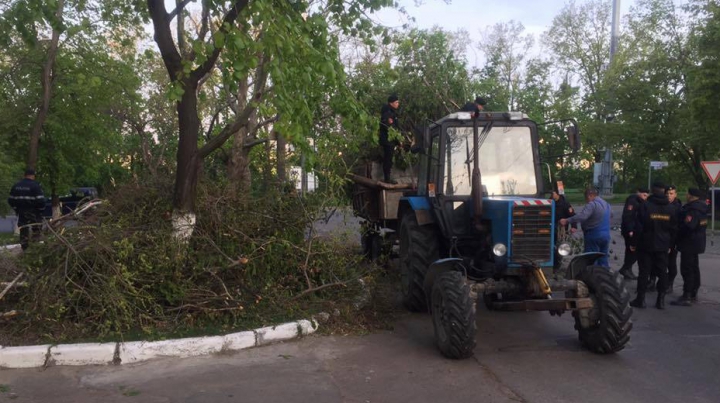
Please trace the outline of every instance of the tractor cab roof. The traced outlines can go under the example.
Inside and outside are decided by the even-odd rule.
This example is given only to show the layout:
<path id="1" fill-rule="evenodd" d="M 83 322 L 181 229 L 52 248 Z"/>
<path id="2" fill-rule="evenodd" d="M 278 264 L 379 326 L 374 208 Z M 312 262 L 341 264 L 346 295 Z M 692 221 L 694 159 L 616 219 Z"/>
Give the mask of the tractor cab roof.
<path id="1" fill-rule="evenodd" d="M 529 119 L 528 115 L 524 113 L 515 111 L 513 112 L 481 112 L 478 117 L 478 121 L 516 121 Z M 448 121 L 472 122 L 472 112 L 455 112 L 444 117 L 435 122 L 436 126 Z"/>

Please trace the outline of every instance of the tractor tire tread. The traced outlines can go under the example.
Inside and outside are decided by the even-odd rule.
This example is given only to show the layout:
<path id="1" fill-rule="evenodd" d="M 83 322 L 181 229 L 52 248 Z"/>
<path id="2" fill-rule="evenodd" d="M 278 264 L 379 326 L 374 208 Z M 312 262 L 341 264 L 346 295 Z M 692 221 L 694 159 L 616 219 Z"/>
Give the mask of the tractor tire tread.
<path id="1" fill-rule="evenodd" d="M 633 326 L 631 319 L 633 311 L 629 304 L 631 297 L 624 285 L 621 275 L 601 266 L 588 266 L 578 273 L 577 279 L 583 281 L 596 296 L 596 300 L 600 305 L 600 320 L 598 325 L 590 329 L 583 329 L 577 317 L 575 327 L 579 334 L 579 340 L 587 348 L 595 353 L 604 354 L 614 353 L 623 349 L 630 339 L 629 334 Z"/>
<path id="2" fill-rule="evenodd" d="M 407 274 L 409 278 L 408 290 L 403 292 L 403 303 L 407 309 L 413 312 L 427 312 L 427 301 L 424 290 L 424 279 L 430 264 L 437 260 L 439 255 L 439 249 L 437 235 L 431 226 L 420 226 L 417 222 L 414 213 L 408 213 L 403 218 L 401 226 L 401 237 L 408 236 L 409 240 L 408 251 L 401 251 L 401 270 L 407 270 Z M 402 267 L 403 253 L 408 253 L 408 257 L 409 263 L 407 268 Z"/>
<path id="3" fill-rule="evenodd" d="M 433 298 L 443 298 L 446 316 L 450 325 L 445 327 L 445 331 L 448 336 L 445 343 L 439 338 L 436 331 L 436 339 L 438 347 L 443 355 L 452 359 L 464 359 L 472 356 L 476 345 L 476 334 L 477 330 L 476 319 L 476 304 L 470 296 L 470 290 L 462 274 L 458 272 L 447 272 L 442 274 L 437 278 L 433 287 Z"/>

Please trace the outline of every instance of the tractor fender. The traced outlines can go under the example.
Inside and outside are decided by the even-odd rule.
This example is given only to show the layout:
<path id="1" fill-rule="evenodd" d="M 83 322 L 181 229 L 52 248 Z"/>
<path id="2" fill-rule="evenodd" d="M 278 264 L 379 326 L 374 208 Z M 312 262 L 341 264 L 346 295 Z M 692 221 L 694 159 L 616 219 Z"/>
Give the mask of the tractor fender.
<path id="1" fill-rule="evenodd" d="M 426 298 L 429 302 L 430 297 L 432 294 L 432 288 L 437 277 L 442 273 L 454 271 L 464 271 L 460 265 L 463 261 L 458 258 L 443 258 L 445 259 L 440 259 L 432 263 L 429 267 L 425 276 L 423 287 Z M 430 305 L 428 302 L 428 308 Z"/>
<path id="2" fill-rule="evenodd" d="M 565 278 L 569 280 L 575 279 L 575 275 L 583 268 L 591 265 L 598 259 L 606 255 L 599 252 L 586 252 L 588 253 L 579 254 L 574 256 L 570 259 L 564 259 L 562 263 L 561 267 L 565 269 Z"/>
<path id="3" fill-rule="evenodd" d="M 404 215 L 412 211 L 415 215 L 418 223 L 420 226 L 427 225 L 434 223 L 430 205 L 426 198 L 418 197 L 405 197 L 399 202 L 397 219 L 401 220 Z"/>

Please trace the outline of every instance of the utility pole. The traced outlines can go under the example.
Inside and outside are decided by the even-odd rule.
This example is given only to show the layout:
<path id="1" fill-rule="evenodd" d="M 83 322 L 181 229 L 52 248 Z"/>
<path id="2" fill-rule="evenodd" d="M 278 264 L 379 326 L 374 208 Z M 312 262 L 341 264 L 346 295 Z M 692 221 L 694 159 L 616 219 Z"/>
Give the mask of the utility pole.
<path id="1" fill-rule="evenodd" d="M 605 147 L 601 168 L 601 172 L 599 180 L 600 184 L 600 193 L 604 196 L 613 196 L 613 180 L 614 176 L 613 171 L 613 164 L 612 151 L 610 147 Z M 613 11 L 610 50 L 610 65 L 612 65 L 616 51 L 618 47 L 620 11 L 620 0 L 613 0 Z M 612 119 L 609 115 L 606 119 L 607 122 Z"/>

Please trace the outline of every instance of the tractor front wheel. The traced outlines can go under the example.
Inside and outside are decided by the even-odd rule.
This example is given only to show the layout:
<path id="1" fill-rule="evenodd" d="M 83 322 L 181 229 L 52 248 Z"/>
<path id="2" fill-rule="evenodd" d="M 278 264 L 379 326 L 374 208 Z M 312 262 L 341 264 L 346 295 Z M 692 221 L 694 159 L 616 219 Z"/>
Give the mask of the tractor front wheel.
<path id="1" fill-rule="evenodd" d="M 578 332 L 580 342 L 591 351 L 601 354 L 610 354 L 622 350 L 630 339 L 629 333 L 633 325 L 631 319 L 633 311 L 629 304 L 630 300 L 630 295 L 624 285 L 622 276 L 609 270 L 608 268 L 599 266 L 588 266 L 578 272 L 575 279 L 583 281 L 589 289 L 590 296 L 595 306 L 585 312 L 579 311 L 572 312 L 575 319 L 575 327 Z"/>
<path id="2" fill-rule="evenodd" d="M 413 212 L 403 215 L 400 231 L 400 262 L 402 296 L 403 304 L 412 312 L 427 312 L 427 303 L 424 291 L 424 283 L 425 275 L 431 263 L 438 259 L 439 251 L 437 234 L 430 225 L 420 227 L 417 220 Z"/>
<path id="3" fill-rule="evenodd" d="M 433 284 L 431 300 L 431 306 L 435 337 L 437 345 L 443 355 L 452 359 L 464 359 L 472 356 L 476 343 L 476 304 L 470 294 L 470 289 L 461 273 L 457 272 L 446 272 L 439 275 Z"/>

